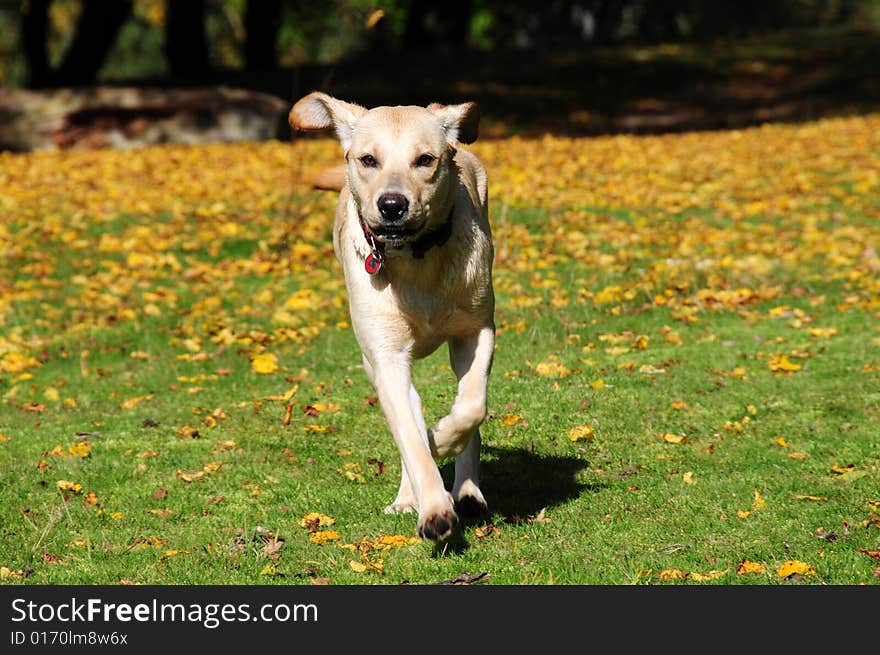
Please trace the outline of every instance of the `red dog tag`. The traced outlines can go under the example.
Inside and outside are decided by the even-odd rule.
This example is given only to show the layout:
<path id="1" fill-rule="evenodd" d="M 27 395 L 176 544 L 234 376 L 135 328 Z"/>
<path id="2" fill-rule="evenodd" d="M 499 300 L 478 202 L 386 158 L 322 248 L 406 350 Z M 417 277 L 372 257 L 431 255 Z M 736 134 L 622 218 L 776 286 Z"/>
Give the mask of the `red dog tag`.
<path id="1" fill-rule="evenodd" d="M 382 259 L 374 252 L 370 252 L 367 256 L 365 260 L 365 269 L 368 274 L 373 275 L 377 273 L 381 269 L 382 265 Z"/>

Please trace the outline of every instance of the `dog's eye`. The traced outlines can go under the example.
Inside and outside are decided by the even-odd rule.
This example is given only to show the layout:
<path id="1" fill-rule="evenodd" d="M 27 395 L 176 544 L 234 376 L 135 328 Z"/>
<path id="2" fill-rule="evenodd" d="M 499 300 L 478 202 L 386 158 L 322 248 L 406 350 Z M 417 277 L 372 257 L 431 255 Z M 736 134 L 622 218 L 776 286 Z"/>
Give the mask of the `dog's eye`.
<path id="1" fill-rule="evenodd" d="M 437 158 L 430 154 L 421 154 L 417 159 L 415 163 L 416 167 L 426 167 L 431 165 L 435 160 Z"/>
<path id="2" fill-rule="evenodd" d="M 362 165 L 368 168 L 373 168 L 378 166 L 378 161 L 372 155 L 368 154 L 358 158 Z"/>

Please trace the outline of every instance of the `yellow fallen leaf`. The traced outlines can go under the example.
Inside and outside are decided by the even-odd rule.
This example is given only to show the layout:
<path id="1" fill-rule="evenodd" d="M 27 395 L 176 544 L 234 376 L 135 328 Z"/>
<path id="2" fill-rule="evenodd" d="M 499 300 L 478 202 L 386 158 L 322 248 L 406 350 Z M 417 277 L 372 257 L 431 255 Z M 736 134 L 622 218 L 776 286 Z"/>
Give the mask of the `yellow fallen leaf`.
<path id="1" fill-rule="evenodd" d="M 765 507 L 765 502 L 763 498 L 756 488 L 754 491 L 754 498 L 752 508 L 754 512 Z"/>
<path id="2" fill-rule="evenodd" d="M 412 537 L 408 537 L 403 535 L 383 535 L 372 542 L 373 546 L 377 548 L 382 548 L 401 547 L 422 542 L 420 538 L 416 536 Z"/>
<path id="3" fill-rule="evenodd" d="M 744 519 L 751 515 L 751 511 L 745 510 L 737 510 L 737 517 L 740 519 Z"/>
<path id="4" fill-rule="evenodd" d="M 827 497 L 818 496 L 812 495 L 808 495 L 798 494 L 793 497 L 796 499 L 803 500 L 807 500 L 817 502 L 827 502 Z"/>
<path id="5" fill-rule="evenodd" d="M 309 406 L 312 408 L 318 413 L 334 413 L 339 411 L 341 407 L 337 404 L 331 403 L 325 403 L 319 402 Z"/>
<path id="6" fill-rule="evenodd" d="M 198 438 L 200 434 L 198 429 L 194 427 L 186 425 L 181 427 L 174 430 L 181 438 L 188 439 L 193 439 Z"/>
<path id="7" fill-rule="evenodd" d="M 177 470 L 176 477 L 186 482 L 192 482 L 199 479 L 203 478 L 205 476 L 205 472 L 203 470 L 188 472 L 181 470 Z"/>
<path id="8" fill-rule="evenodd" d="M 662 436 L 662 440 L 667 443 L 674 444 L 680 444 L 686 441 L 686 437 L 682 435 L 679 435 L 671 433 L 664 433 Z"/>
<path id="9" fill-rule="evenodd" d="M 728 570 L 712 570 L 705 574 L 697 572 L 690 572 L 688 579 L 699 582 L 704 582 L 720 578 L 727 574 Z"/>
<path id="10" fill-rule="evenodd" d="M 223 464 L 222 462 L 209 462 L 203 466 L 203 471 L 208 474 L 212 474 L 218 472 L 222 468 Z"/>
<path id="11" fill-rule="evenodd" d="M 770 357 L 768 364 L 770 370 L 776 373 L 790 373 L 798 371 L 802 369 L 802 365 L 791 362 L 785 354 L 775 354 Z"/>
<path id="12" fill-rule="evenodd" d="M 475 537 L 479 539 L 483 539 L 491 537 L 499 536 L 501 534 L 501 530 L 492 524 L 486 525 L 475 528 L 474 533 Z"/>
<path id="13" fill-rule="evenodd" d="M 688 573 L 684 571 L 677 569 L 666 569 L 661 571 L 660 571 L 658 575 L 661 580 L 683 580 L 688 577 Z"/>
<path id="14" fill-rule="evenodd" d="M 601 378 L 595 380 L 590 382 L 590 386 L 595 390 L 600 390 L 604 388 L 606 386 L 604 380 Z"/>
<path id="15" fill-rule="evenodd" d="M 324 544 L 331 541 L 341 540 L 340 535 L 334 531 L 330 530 L 320 530 L 310 534 L 310 542 L 320 544 Z"/>
<path id="16" fill-rule="evenodd" d="M 276 566 L 274 563 L 270 563 L 263 567 L 263 568 L 260 572 L 259 576 L 274 576 L 278 575 L 278 571 Z"/>
<path id="17" fill-rule="evenodd" d="M 743 560 L 737 568 L 737 575 L 754 574 L 761 574 L 765 573 L 765 567 L 760 563 L 754 562 L 747 560 Z"/>
<path id="18" fill-rule="evenodd" d="M 59 490 L 64 491 L 69 491 L 75 493 L 81 492 L 83 487 L 80 483 L 76 483 L 71 481 L 62 479 L 56 482 L 56 486 Z"/>
<path id="19" fill-rule="evenodd" d="M 787 448 L 788 444 L 786 440 L 782 437 L 778 437 L 774 439 L 774 443 L 783 448 Z"/>
<path id="20" fill-rule="evenodd" d="M 319 527 L 325 527 L 335 524 L 335 518 L 316 512 L 309 512 L 300 519 L 299 524 L 302 527 L 309 528 L 313 525 Z"/>
<path id="21" fill-rule="evenodd" d="M 60 393 L 56 388 L 52 387 L 47 387 L 43 393 L 44 398 L 52 402 L 56 402 L 60 400 Z"/>
<path id="22" fill-rule="evenodd" d="M 672 402 L 670 406 L 672 410 L 683 411 L 689 409 L 689 406 L 683 400 L 677 399 Z"/>
<path id="23" fill-rule="evenodd" d="M 855 464 L 849 464 L 844 466 L 836 465 L 832 466 L 831 469 L 832 473 L 840 475 L 846 474 L 855 469 Z"/>
<path id="24" fill-rule="evenodd" d="M 786 578 L 796 574 L 801 575 L 812 575 L 816 573 L 814 567 L 806 563 L 795 560 L 791 560 L 783 563 L 779 568 L 777 573 L 778 577 Z"/>
<path id="25" fill-rule="evenodd" d="M 361 573 L 365 572 L 367 570 L 367 566 L 363 563 L 355 560 L 350 560 L 349 567 L 356 572 Z"/>
<path id="26" fill-rule="evenodd" d="M 573 443 L 586 440 L 587 441 L 593 440 L 595 431 L 593 427 L 589 425 L 580 425 L 570 429 L 568 433 L 568 439 Z"/>
<path id="27" fill-rule="evenodd" d="M 278 361 L 277 356 L 271 353 L 262 353 L 255 356 L 251 361 L 251 368 L 253 372 L 260 374 L 269 374 L 277 372 L 280 368 Z"/>
<path id="28" fill-rule="evenodd" d="M 747 375 L 747 372 L 745 368 L 741 366 L 738 366 L 733 368 L 730 372 L 726 374 L 729 377 L 736 379 L 746 379 Z"/>
<path id="29" fill-rule="evenodd" d="M 516 424 L 521 421 L 523 417 L 517 414 L 506 414 L 501 421 L 502 425 L 508 427 Z"/>
<path id="30" fill-rule="evenodd" d="M 366 482 L 366 480 L 362 473 L 362 468 L 358 462 L 349 462 L 344 464 L 342 468 L 337 469 L 337 471 L 343 474 L 348 479 L 355 482 L 362 483 Z"/>
<path id="31" fill-rule="evenodd" d="M 278 395 L 274 395 L 265 397 L 264 400 L 271 401 L 288 401 L 298 392 L 299 386 L 298 384 L 292 387 L 286 392 L 282 394 Z"/>
<path id="32" fill-rule="evenodd" d="M 554 361 L 550 361 L 548 362 L 540 362 L 534 369 L 534 373 L 539 376 L 548 377 L 565 378 L 570 374 L 570 370 L 562 364 Z"/>
<path id="33" fill-rule="evenodd" d="M 91 443 L 88 441 L 81 441 L 70 446 L 68 450 L 71 455 L 76 457 L 85 458 L 89 456 L 91 451 Z"/>
<path id="34" fill-rule="evenodd" d="M 794 459 L 800 461 L 804 461 L 808 458 L 808 454 L 794 451 L 788 454 L 789 458 Z"/>
<path id="35" fill-rule="evenodd" d="M 153 394 L 149 394 L 130 398 L 125 400 L 120 404 L 120 408 L 126 410 L 132 409 L 136 407 L 142 403 L 153 398 Z"/>
<path id="36" fill-rule="evenodd" d="M 302 428 L 304 432 L 309 432 L 322 433 L 326 432 L 330 430 L 330 426 L 324 425 L 311 424 L 305 426 Z"/>
<path id="37" fill-rule="evenodd" d="M 684 473 L 682 479 L 684 483 L 689 484 L 695 484 L 694 476 L 693 472 L 688 472 Z"/>

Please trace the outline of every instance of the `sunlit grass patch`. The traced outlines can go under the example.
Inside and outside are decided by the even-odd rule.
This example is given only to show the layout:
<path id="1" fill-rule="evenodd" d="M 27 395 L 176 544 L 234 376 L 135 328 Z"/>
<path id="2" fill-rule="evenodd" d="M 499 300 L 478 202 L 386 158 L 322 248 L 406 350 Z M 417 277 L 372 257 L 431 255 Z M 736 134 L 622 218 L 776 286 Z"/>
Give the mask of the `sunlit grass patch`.
<path id="1" fill-rule="evenodd" d="M 490 165 L 498 335 L 482 461 L 490 517 L 464 526 L 460 539 L 437 548 L 413 539 L 415 518 L 382 513 L 396 491 L 401 466 L 349 327 L 344 284 L 330 244 L 334 196 L 309 190 L 308 176 L 339 158 L 338 145 L 328 141 L 1 156 L 0 163 L 0 565 L 4 582 L 47 583 L 423 583 L 487 572 L 486 583 L 847 584 L 875 582 L 880 533 L 876 428 L 880 406 L 879 242 L 880 118 L 868 116 L 799 125 L 673 136 L 488 141 L 473 147 Z M 414 369 L 429 422 L 446 412 L 456 392 L 445 352 L 437 352 Z M 302 520 L 313 513 L 331 518 L 332 524 Z"/>

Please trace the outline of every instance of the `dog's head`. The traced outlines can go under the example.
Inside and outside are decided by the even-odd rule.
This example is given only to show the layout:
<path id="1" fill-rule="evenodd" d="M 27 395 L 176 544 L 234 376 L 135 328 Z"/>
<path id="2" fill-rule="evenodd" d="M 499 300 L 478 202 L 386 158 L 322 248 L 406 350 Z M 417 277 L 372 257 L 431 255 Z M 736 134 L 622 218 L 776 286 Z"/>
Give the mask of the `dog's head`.
<path id="1" fill-rule="evenodd" d="M 289 120 L 292 127 L 303 130 L 334 128 L 345 153 L 348 185 L 363 220 L 380 241 L 399 244 L 418 239 L 420 235 L 445 221 L 452 206 L 456 189 L 457 171 L 453 160 L 456 142 L 472 143 L 478 136 L 479 113 L 476 104 L 379 107 L 369 110 L 360 106 L 342 101 L 320 92 L 314 92 L 299 100 L 290 111 Z"/>

